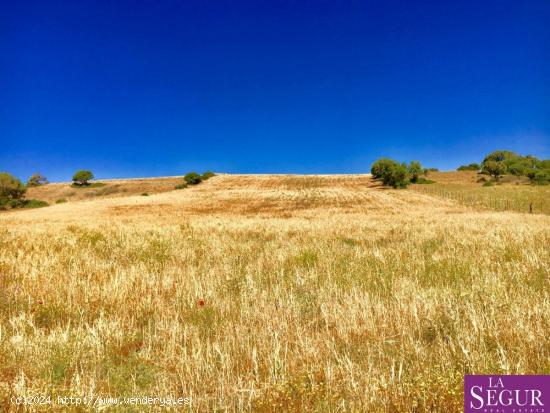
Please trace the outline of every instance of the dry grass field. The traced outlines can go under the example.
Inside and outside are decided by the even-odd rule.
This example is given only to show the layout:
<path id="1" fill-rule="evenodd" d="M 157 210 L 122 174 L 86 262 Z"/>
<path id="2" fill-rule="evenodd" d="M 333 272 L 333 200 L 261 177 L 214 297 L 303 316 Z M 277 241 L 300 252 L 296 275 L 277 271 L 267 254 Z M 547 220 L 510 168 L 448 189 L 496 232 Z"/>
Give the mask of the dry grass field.
<path id="1" fill-rule="evenodd" d="M 377 187 L 368 176 L 256 176 L 220 175 L 189 189 L 138 196 L 142 189 L 114 197 L 93 197 L 34 210 L 11 211 L 0 214 L 0 404 L 2 411 L 17 411 L 10 401 L 12 395 L 192 397 L 192 412 L 457 412 L 462 410 L 464 373 L 550 373 L 550 215 L 479 210 L 412 190 L 390 190 Z M 43 200 L 60 198 L 51 185 L 41 188 Z M 105 411 L 144 411 L 143 407 L 117 406 Z M 56 405 L 33 408 L 39 411 L 67 411 Z M 82 407 L 73 411 L 96 411 Z"/>
<path id="2" fill-rule="evenodd" d="M 52 204 L 61 199 L 70 202 L 96 198 L 117 197 L 121 197 L 133 195 L 139 195 L 143 193 L 152 194 L 164 192 L 173 190 L 176 185 L 182 182 L 182 177 L 166 177 L 164 178 L 121 179 L 113 180 L 102 180 L 97 184 L 86 187 L 74 187 L 69 183 L 53 183 L 43 186 L 32 187 L 28 189 L 27 198 L 42 200 Z"/>
<path id="3" fill-rule="evenodd" d="M 527 177 L 518 177 L 510 175 L 500 178 L 499 182 L 489 187 L 484 187 L 482 182 L 477 181 L 490 178 L 470 171 L 440 172 L 430 173 L 429 178 L 436 182 L 432 185 L 412 185 L 411 189 L 430 195 L 454 200 L 459 203 L 481 209 L 487 209 L 501 211 L 511 211 L 527 213 L 550 214 L 550 185 L 543 186 L 531 185 Z"/>

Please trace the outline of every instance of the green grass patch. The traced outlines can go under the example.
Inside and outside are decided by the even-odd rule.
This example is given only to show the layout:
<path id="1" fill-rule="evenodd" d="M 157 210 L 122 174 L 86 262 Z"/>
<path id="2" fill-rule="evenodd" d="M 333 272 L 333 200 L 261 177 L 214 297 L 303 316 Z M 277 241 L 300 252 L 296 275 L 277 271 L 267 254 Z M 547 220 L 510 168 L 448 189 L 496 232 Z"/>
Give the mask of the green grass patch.
<path id="1" fill-rule="evenodd" d="M 415 183 L 416 184 L 434 184 L 435 182 L 435 181 L 421 177 L 420 178 L 419 177 Z"/>
<path id="2" fill-rule="evenodd" d="M 32 200 L 25 200 L 22 205 L 22 208 L 30 209 L 35 208 L 40 208 L 49 206 L 49 204 L 45 201 L 40 200 L 36 200 L 30 199 Z"/>

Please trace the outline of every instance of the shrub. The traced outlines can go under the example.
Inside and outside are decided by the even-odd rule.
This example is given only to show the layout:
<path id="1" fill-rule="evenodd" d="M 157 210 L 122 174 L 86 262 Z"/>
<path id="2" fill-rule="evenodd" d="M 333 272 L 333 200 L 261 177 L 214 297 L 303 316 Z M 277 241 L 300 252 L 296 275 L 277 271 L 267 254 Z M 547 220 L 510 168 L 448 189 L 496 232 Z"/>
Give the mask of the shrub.
<path id="1" fill-rule="evenodd" d="M 498 150 L 489 154 L 484 158 L 483 163 L 484 164 L 487 162 L 492 161 L 496 162 L 509 161 L 509 160 L 518 158 L 519 156 L 515 153 L 511 151 L 502 150 Z"/>
<path id="2" fill-rule="evenodd" d="M 499 177 L 505 173 L 506 171 L 506 166 L 501 162 L 490 160 L 483 163 L 483 171 L 494 177 L 497 182 L 499 178 Z"/>
<path id="3" fill-rule="evenodd" d="M 532 156 L 528 156 L 524 157 L 519 157 L 515 159 L 510 160 L 507 164 L 507 168 L 508 172 L 514 175 L 519 176 L 528 176 L 529 172 L 535 170 L 540 169 L 541 162 L 536 158 Z"/>
<path id="4" fill-rule="evenodd" d="M 22 184 L 20 180 L 7 173 L 0 173 L 0 209 L 13 208 L 17 207 L 22 205 L 25 192 L 26 192 L 26 187 Z"/>
<path id="5" fill-rule="evenodd" d="M 201 176 L 195 172 L 190 172 L 186 174 L 184 178 L 185 182 L 189 185 L 195 185 L 199 184 L 202 180 Z"/>
<path id="6" fill-rule="evenodd" d="M 215 176 L 215 174 L 213 172 L 209 171 L 205 172 L 204 172 L 201 177 L 203 181 Z"/>
<path id="7" fill-rule="evenodd" d="M 383 177 L 383 181 L 384 185 L 391 186 L 394 188 L 406 188 L 409 182 L 407 179 L 407 175 L 408 171 L 406 163 L 399 164 L 395 163 L 390 166 Z"/>
<path id="8" fill-rule="evenodd" d="M 13 199 L 22 199 L 26 191 L 25 187 L 20 180 L 11 175 L 7 173 L 0 173 L 0 198 Z"/>
<path id="9" fill-rule="evenodd" d="M 87 170 L 79 170 L 74 174 L 72 179 L 75 185 L 82 186 L 84 186 L 89 185 L 89 181 L 95 178 L 92 172 Z"/>
<path id="10" fill-rule="evenodd" d="M 23 199 L 14 199 L 0 198 L 0 210 L 10 209 L 15 208 L 17 208 L 23 205 L 24 201 Z"/>
<path id="11" fill-rule="evenodd" d="M 382 158 L 373 163 L 373 164 L 371 168 L 371 173 L 374 179 L 382 179 L 384 175 L 388 172 L 388 170 L 396 164 L 397 163 L 393 160 L 386 158 Z"/>
<path id="12" fill-rule="evenodd" d="M 422 177 L 421 177 L 417 179 L 416 184 L 431 184 L 435 183 L 435 181 L 428 179 L 426 179 Z"/>
<path id="13" fill-rule="evenodd" d="M 149 196 L 149 194 L 147 193 L 142 193 L 141 196 Z"/>
<path id="14" fill-rule="evenodd" d="M 184 189 L 188 187 L 189 186 L 185 183 L 182 183 L 177 185 L 176 184 L 175 189 Z"/>
<path id="15" fill-rule="evenodd" d="M 533 171 L 528 174 L 528 176 L 530 180 L 533 184 L 540 185 L 547 185 L 550 181 L 550 171 L 546 170 L 539 170 L 537 171 Z"/>
<path id="16" fill-rule="evenodd" d="M 419 161 L 411 161 L 408 167 L 408 172 L 410 176 L 410 180 L 412 183 L 416 183 L 418 181 L 419 177 L 423 172 L 423 169 Z"/>
<path id="17" fill-rule="evenodd" d="M 38 186 L 47 184 L 48 182 L 47 178 L 42 175 L 38 173 L 34 173 L 29 179 L 26 186 L 31 187 Z"/>
<path id="18" fill-rule="evenodd" d="M 489 187 L 494 185 L 493 182 L 489 181 L 485 181 L 487 182 L 484 182 L 482 186 L 485 187 Z"/>
<path id="19" fill-rule="evenodd" d="M 57 204 L 65 203 L 68 201 L 64 198 L 59 198 L 61 199 L 58 199 L 54 202 Z"/>
<path id="20" fill-rule="evenodd" d="M 405 188 L 409 182 L 408 177 L 409 173 L 409 169 L 405 163 L 400 164 L 393 160 L 385 158 L 381 158 L 374 163 L 371 168 L 371 173 L 375 179 L 382 179 L 383 184 L 389 186 L 396 188 Z M 423 171 L 419 163 L 411 162 L 415 174 L 419 174 Z"/>
<path id="21" fill-rule="evenodd" d="M 49 206 L 49 205 L 46 201 L 38 200 L 25 200 L 22 204 L 21 206 L 24 208 L 30 208 L 28 209 L 35 208 L 39 208 Z"/>

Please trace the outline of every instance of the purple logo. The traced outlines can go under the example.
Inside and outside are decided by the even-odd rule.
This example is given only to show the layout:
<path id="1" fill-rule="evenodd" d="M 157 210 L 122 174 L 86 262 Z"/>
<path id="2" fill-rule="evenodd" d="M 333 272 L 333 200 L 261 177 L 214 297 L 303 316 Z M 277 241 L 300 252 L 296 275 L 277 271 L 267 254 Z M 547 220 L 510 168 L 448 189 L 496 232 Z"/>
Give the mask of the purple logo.
<path id="1" fill-rule="evenodd" d="M 464 380 L 464 413 L 550 413 L 550 375 L 465 375 Z"/>

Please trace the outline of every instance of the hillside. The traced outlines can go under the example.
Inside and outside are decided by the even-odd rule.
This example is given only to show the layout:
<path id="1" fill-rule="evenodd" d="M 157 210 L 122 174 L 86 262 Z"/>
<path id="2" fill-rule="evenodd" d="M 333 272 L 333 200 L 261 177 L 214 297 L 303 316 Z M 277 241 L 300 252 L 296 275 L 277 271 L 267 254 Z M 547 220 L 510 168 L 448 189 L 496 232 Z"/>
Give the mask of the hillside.
<path id="1" fill-rule="evenodd" d="M 269 218 L 318 218 L 327 214 L 378 214 L 391 215 L 398 212 L 404 207 L 419 207 L 419 213 L 427 208 L 445 208 L 451 211 L 455 209 L 450 202 L 409 191 L 399 191 L 382 188 L 367 175 L 335 175 L 319 176 L 279 175 L 219 175 L 196 186 L 180 190 L 173 190 L 174 183 L 181 182 L 181 178 L 164 178 L 135 181 L 131 180 L 109 181 L 105 187 L 76 189 L 64 184 L 52 184 L 29 190 L 29 197 L 42 197 L 39 199 L 53 199 L 66 191 L 75 192 L 74 198 L 69 198 L 72 202 L 50 206 L 39 210 L 11 211 L 7 215 L 13 215 L 13 219 L 58 222 L 95 222 L 99 220 L 131 222 L 136 221 L 145 224 L 155 224 L 161 221 L 169 222 L 174 219 L 182 219 L 193 216 L 203 216 L 209 218 L 224 216 L 248 218 L 260 217 Z M 157 193 L 151 190 L 146 198 L 140 194 L 158 184 Z M 107 188 L 116 188 L 119 192 L 100 193 Z M 144 217 L 151 217 L 155 221 L 146 221 Z M 166 190 L 160 193 L 159 188 Z"/>
<path id="2" fill-rule="evenodd" d="M 26 195 L 30 199 L 37 199 L 45 201 L 50 204 L 54 203 L 58 200 L 63 199 L 69 202 L 81 200 L 87 200 L 97 198 L 121 197 L 135 195 L 139 195 L 145 193 L 151 194 L 164 192 L 173 190 L 175 186 L 183 181 L 183 177 L 158 177 L 160 178 L 122 179 L 101 180 L 88 187 L 75 187 L 70 183 L 51 183 L 47 185 L 29 188 Z"/>
<path id="3" fill-rule="evenodd" d="M 549 373 L 550 354 L 550 266 L 550 216 L 480 210 L 411 190 L 384 189 L 367 176 L 220 175 L 192 188 L 139 196 L 144 187 L 108 198 L 98 196 L 39 209 L 10 211 L 0 215 L 0 405 L 18 393 L 62 395 L 88 394 L 91 388 L 96 395 L 165 395 L 191 397 L 194 411 L 313 411 L 448 412 L 461 410 L 464 373 L 517 374 Z M 57 197 L 51 186 L 39 189 Z"/>

